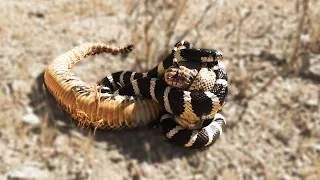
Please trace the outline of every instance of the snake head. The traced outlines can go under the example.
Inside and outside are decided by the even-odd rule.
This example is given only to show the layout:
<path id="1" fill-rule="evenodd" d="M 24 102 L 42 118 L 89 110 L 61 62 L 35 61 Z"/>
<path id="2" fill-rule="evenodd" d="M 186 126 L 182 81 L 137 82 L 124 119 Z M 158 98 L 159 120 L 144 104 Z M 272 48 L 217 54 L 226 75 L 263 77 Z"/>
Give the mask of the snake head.
<path id="1" fill-rule="evenodd" d="M 183 49 L 179 50 L 179 55 L 176 55 L 176 56 L 185 61 L 189 61 L 208 62 L 212 62 L 220 60 L 224 59 L 223 58 L 223 56 L 221 52 L 214 49 L 200 49 L 192 48 L 190 49 Z"/>
<path id="2" fill-rule="evenodd" d="M 197 75 L 198 74 L 198 70 L 196 69 L 190 69 L 182 65 L 178 67 L 174 66 L 169 67 L 165 72 L 164 77 L 166 83 L 170 86 L 183 89 L 188 89 Z"/>
<path id="3" fill-rule="evenodd" d="M 211 62 L 221 60 L 223 59 L 223 56 L 221 52 L 213 49 L 196 49 L 201 52 L 202 56 L 201 58 L 202 62 Z"/>

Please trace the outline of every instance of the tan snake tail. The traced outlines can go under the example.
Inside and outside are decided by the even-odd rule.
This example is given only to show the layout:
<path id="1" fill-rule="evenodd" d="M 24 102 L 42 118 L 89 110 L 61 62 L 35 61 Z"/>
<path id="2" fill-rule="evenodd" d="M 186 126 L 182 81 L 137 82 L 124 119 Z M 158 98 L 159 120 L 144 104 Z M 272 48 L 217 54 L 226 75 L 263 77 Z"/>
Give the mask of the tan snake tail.
<path id="1" fill-rule="evenodd" d="M 59 56 L 46 68 L 44 76 L 44 82 L 48 90 L 53 96 L 59 104 L 61 108 L 65 111 L 74 119 L 78 120 L 81 125 L 88 126 L 92 126 L 96 128 L 104 128 L 106 127 L 115 129 L 125 127 L 137 127 L 135 126 L 146 124 L 156 119 L 159 115 L 162 107 L 151 99 L 149 99 L 139 96 L 134 97 L 132 96 L 114 95 L 109 93 L 101 93 L 97 87 L 89 85 L 78 78 L 71 72 L 72 67 L 78 62 L 84 59 L 88 56 L 103 53 L 120 54 L 129 53 L 133 48 L 132 44 L 122 48 L 96 43 L 94 44 L 85 44 L 75 48 Z"/>

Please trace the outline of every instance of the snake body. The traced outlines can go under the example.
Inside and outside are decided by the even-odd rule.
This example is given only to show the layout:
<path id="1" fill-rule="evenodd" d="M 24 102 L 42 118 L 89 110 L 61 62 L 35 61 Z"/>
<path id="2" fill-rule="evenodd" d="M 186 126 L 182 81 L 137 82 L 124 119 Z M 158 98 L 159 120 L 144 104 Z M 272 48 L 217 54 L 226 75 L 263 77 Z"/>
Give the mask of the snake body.
<path id="1" fill-rule="evenodd" d="M 117 72 L 101 80 L 98 86 L 90 86 L 74 76 L 70 71 L 74 64 L 88 56 L 105 52 L 116 54 L 126 53 L 132 50 L 132 46 L 127 46 L 123 48 L 119 48 L 102 44 L 86 44 L 72 50 L 56 58 L 47 68 L 45 72 L 45 83 L 49 91 L 56 99 L 62 108 L 73 118 L 78 120 L 81 124 L 88 125 L 92 125 L 97 128 L 102 128 L 107 127 L 111 128 L 134 127 L 151 122 L 158 119 L 162 130 L 171 141 L 189 147 L 193 147 L 200 148 L 212 144 L 219 136 L 225 125 L 225 120 L 219 112 L 224 104 L 227 91 L 227 78 L 225 69 L 219 59 L 220 55 L 217 51 L 204 49 L 197 49 L 191 48 L 188 42 L 181 41 L 176 44 L 172 53 L 162 62 L 157 66 L 146 73 L 126 72 Z M 179 64 L 188 63 L 188 61 L 203 64 L 207 67 L 202 69 L 209 69 L 216 79 L 212 85 L 200 90 L 196 88 L 200 81 L 197 75 L 202 73 L 195 73 L 189 76 L 179 76 L 179 73 L 186 72 Z M 200 120 L 205 120 L 199 130 L 194 130 L 188 129 L 188 125 L 192 124 Z M 185 88 L 182 81 L 193 81 Z M 167 113 L 160 115 L 164 108 Z M 177 74 L 176 78 L 171 74 Z M 165 82 L 171 78 L 172 81 Z M 173 118 L 180 123 L 176 123 Z M 178 64 L 178 67 L 173 66 Z"/>
<path id="2" fill-rule="evenodd" d="M 142 97 L 120 96 L 109 94 L 100 94 L 95 87 L 89 85 L 73 75 L 71 69 L 74 64 L 82 60 L 86 57 L 91 55 L 103 53 L 121 54 L 126 53 L 132 50 L 132 46 L 121 48 L 110 46 L 103 44 L 84 44 L 69 51 L 59 56 L 46 68 L 44 76 L 44 82 L 49 92 L 51 93 L 63 110 L 73 118 L 79 121 L 79 123 L 85 126 L 93 126 L 97 128 L 109 127 L 115 129 L 126 127 L 135 127 L 139 125 L 144 125 L 157 118 L 161 110 L 161 106 L 149 99 Z"/>

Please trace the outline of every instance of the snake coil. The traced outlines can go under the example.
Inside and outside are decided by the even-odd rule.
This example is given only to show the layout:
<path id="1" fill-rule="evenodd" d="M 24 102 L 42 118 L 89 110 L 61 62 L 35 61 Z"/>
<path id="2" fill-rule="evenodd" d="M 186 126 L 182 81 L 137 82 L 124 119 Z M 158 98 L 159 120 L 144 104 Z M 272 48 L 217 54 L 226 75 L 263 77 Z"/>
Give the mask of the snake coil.
<path id="1" fill-rule="evenodd" d="M 218 51 L 210 49 L 201 49 L 191 48 L 190 42 L 180 41 L 175 45 L 171 54 L 157 66 L 151 70 L 145 73 L 129 72 L 125 71 L 117 72 L 99 81 L 99 85 L 91 86 L 82 81 L 73 75 L 70 71 L 73 65 L 88 56 L 103 53 L 121 54 L 130 52 L 134 47 L 131 45 L 121 48 L 101 44 L 86 44 L 76 48 L 58 57 L 47 67 L 44 77 L 46 87 L 54 97 L 62 108 L 73 118 L 79 121 L 80 124 L 100 128 L 106 127 L 115 129 L 125 127 L 135 127 L 159 120 L 162 131 L 171 142 L 188 147 L 199 148 L 213 144 L 220 135 L 225 125 L 225 118 L 219 113 L 224 105 L 228 89 L 227 84 L 227 76 L 225 68 L 221 61 L 223 55 Z"/>

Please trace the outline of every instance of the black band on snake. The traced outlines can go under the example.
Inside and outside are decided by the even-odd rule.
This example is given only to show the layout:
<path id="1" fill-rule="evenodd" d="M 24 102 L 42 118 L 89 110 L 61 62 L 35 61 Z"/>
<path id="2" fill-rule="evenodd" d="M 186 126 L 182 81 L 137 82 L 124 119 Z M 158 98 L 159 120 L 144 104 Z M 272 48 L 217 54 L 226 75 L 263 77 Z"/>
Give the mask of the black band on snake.
<path id="1" fill-rule="evenodd" d="M 159 117 L 160 126 L 162 131 L 168 139 L 176 144 L 187 147 L 200 148 L 211 145 L 218 139 L 224 128 L 226 123 L 224 118 L 220 112 L 225 102 L 228 90 L 227 75 L 226 70 L 221 61 L 223 58 L 221 52 L 211 49 L 200 49 L 192 48 L 190 43 L 186 41 L 179 41 L 174 47 L 171 54 L 162 62 L 157 66 L 148 72 L 142 73 L 123 71 L 115 73 L 103 79 L 99 83 L 102 93 L 112 93 L 115 95 L 140 96 L 152 99 L 162 105 L 166 112 Z"/>

